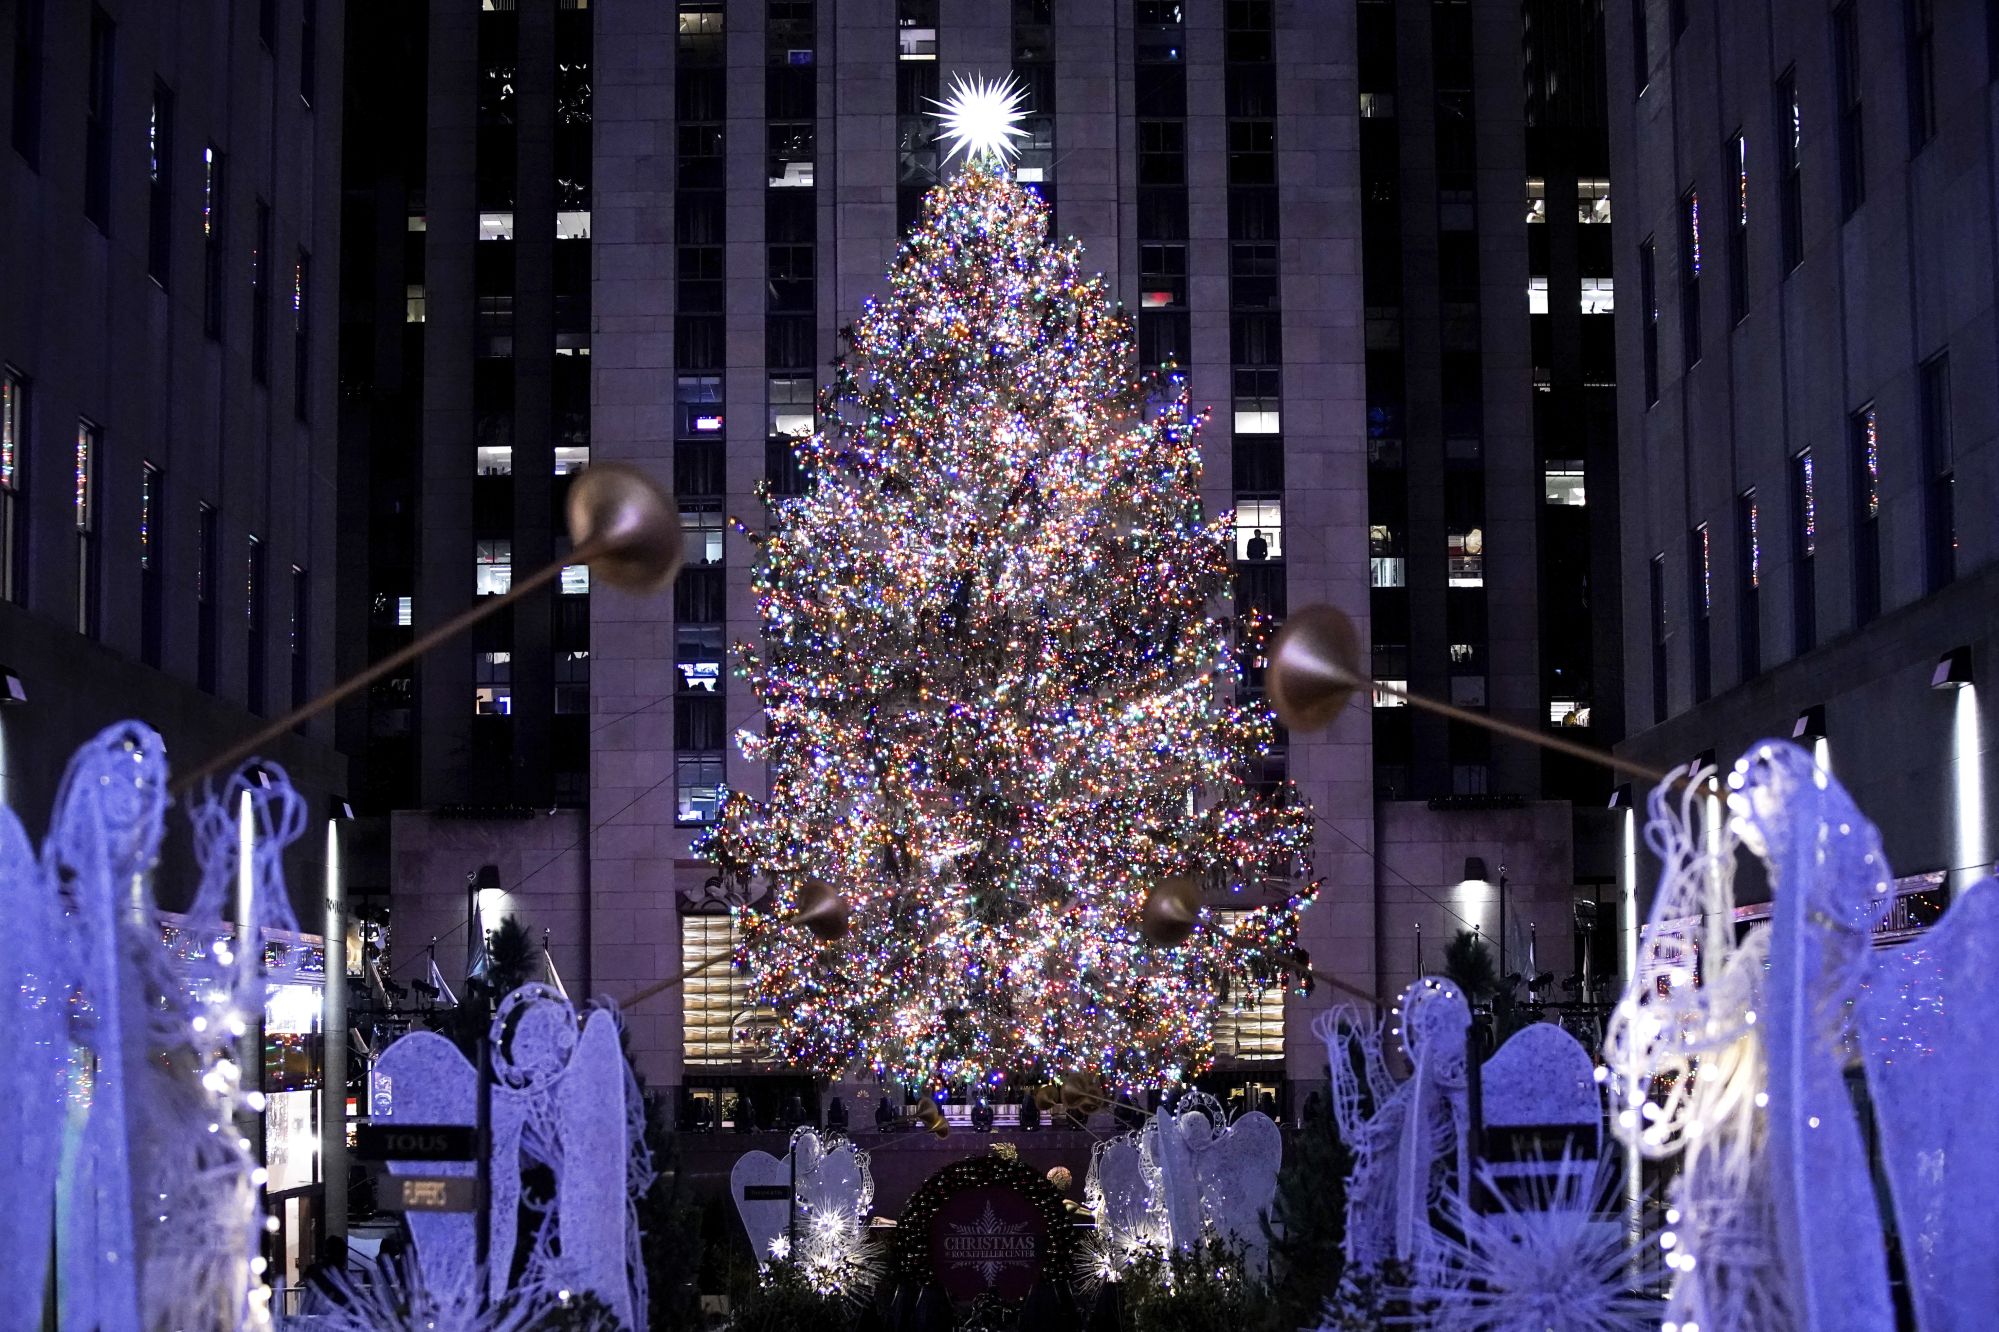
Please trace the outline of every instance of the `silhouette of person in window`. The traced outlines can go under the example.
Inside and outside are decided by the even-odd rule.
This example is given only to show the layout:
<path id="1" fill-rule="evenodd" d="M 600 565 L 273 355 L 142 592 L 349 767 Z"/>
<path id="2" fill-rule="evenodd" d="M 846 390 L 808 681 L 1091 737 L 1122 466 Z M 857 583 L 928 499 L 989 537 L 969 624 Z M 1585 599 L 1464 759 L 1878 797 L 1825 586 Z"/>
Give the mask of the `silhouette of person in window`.
<path id="1" fill-rule="evenodd" d="M 1268 559 L 1269 551 L 1269 545 L 1264 535 L 1260 529 L 1255 529 L 1246 545 L 1246 557 L 1249 562 L 1263 562 Z"/>

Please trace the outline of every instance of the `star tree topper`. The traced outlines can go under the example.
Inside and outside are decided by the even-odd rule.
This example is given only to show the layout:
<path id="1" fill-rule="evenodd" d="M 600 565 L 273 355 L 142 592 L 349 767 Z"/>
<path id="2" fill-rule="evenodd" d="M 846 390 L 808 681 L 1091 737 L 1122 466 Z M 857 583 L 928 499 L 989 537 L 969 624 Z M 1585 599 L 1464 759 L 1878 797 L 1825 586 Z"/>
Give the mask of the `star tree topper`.
<path id="1" fill-rule="evenodd" d="M 1001 164 L 1018 150 L 1014 140 L 1029 136 L 1020 123 L 1025 117 L 1026 90 L 1010 75 L 1002 81 L 956 75 L 944 100 L 929 99 L 940 110 L 930 113 L 940 121 L 941 136 L 948 145 L 945 162 L 962 151 L 970 163 L 985 159 Z"/>

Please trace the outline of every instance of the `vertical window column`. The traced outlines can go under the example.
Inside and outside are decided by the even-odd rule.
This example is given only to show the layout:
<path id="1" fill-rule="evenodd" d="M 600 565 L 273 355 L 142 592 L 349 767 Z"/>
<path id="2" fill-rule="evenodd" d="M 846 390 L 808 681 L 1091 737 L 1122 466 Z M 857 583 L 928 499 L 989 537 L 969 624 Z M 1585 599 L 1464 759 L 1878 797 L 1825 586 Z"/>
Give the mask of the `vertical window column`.
<path id="1" fill-rule="evenodd" d="M 1796 73 L 1793 67 L 1780 75 L 1773 88 L 1774 139 L 1778 146 L 1781 257 L 1784 271 L 1788 273 L 1802 261 L 1803 247 L 1802 186 L 1802 111 L 1798 97 Z"/>
<path id="2" fill-rule="evenodd" d="M 1801 655 L 1816 645 L 1816 593 L 1815 560 L 1817 549 L 1817 511 L 1814 461 L 1810 449 L 1793 454 L 1791 462 L 1792 520 L 1792 583 L 1794 652 Z"/>
<path id="3" fill-rule="evenodd" d="M 1657 292 L 1656 257 L 1656 242 L 1649 237 L 1640 244 L 1638 252 L 1640 283 L 1642 352 L 1642 365 L 1646 403 L 1651 406 L 1659 401 L 1659 325 L 1660 315 Z"/>
<path id="4" fill-rule="evenodd" d="M 1050 205 L 1050 229 L 1055 226 L 1056 87 L 1053 36 L 1053 17 L 1056 0 L 1012 0 L 1012 73 L 1025 91 L 1023 128 L 1027 136 L 1021 140 L 1013 171 L 1018 182 Z"/>
<path id="5" fill-rule="evenodd" d="M 1688 594 L 1691 631 L 1689 638 L 1692 690 L 1695 703 L 1706 700 L 1711 695 L 1711 631 L 1712 591 L 1710 530 L 1705 522 L 1690 530 L 1688 545 Z"/>
<path id="6" fill-rule="evenodd" d="M 13 76 L 12 137 L 14 149 L 31 170 L 39 171 L 41 132 L 44 0 L 17 0 Z"/>
<path id="7" fill-rule="evenodd" d="M 1940 353 L 1920 366 L 1920 407 L 1924 469 L 1925 582 L 1927 591 L 1937 591 L 1955 579 L 1957 538 L 1954 485 L 1954 449 L 1948 353 Z"/>
<path id="8" fill-rule="evenodd" d="M 1748 680 L 1761 673 L 1760 577 L 1761 573 L 1760 516 L 1756 491 L 1752 488 L 1738 495 L 1736 505 L 1738 652 L 1741 679 Z"/>
<path id="9" fill-rule="evenodd" d="M 225 234 L 226 208 L 224 154 L 211 142 L 204 147 L 202 218 L 203 250 L 203 306 L 204 332 L 209 338 L 218 339 L 222 336 L 226 293 Z"/>
<path id="10" fill-rule="evenodd" d="M 1690 188 L 1681 196 L 1681 252 L 1680 313 L 1683 344 L 1683 373 L 1698 363 L 1702 356 L 1700 288 L 1699 281 L 1702 269 L 1701 205 L 1698 191 Z"/>
<path id="11" fill-rule="evenodd" d="M 299 708 L 308 700 L 310 675 L 310 581 L 306 569 L 294 564 L 290 570 L 291 592 L 288 640 L 290 669 L 290 707 Z"/>
<path id="12" fill-rule="evenodd" d="M 148 187 L 149 209 L 148 240 L 148 275 L 163 288 L 169 287 L 171 254 L 174 94 L 165 84 L 156 80 L 148 120 Z"/>
<path id="13" fill-rule="evenodd" d="M 1859 34 L 1854 0 L 1845 0 L 1832 14 L 1835 88 L 1837 101 L 1842 218 L 1850 218 L 1865 200 L 1864 125 L 1860 78 Z"/>
<path id="14" fill-rule="evenodd" d="M 1749 186 L 1745 137 L 1739 129 L 1727 144 L 1725 161 L 1731 166 L 1734 177 L 1734 206 L 1730 211 L 1728 230 L 1730 305 L 1731 324 L 1739 324 L 1748 314 L 1748 260 Z"/>
<path id="15" fill-rule="evenodd" d="M 197 616 L 197 684 L 204 691 L 214 693 L 217 688 L 218 666 L 217 633 L 217 608 L 219 596 L 219 514 L 213 505 L 201 503 L 198 513 L 196 588 Z"/>
<path id="16" fill-rule="evenodd" d="M 940 96 L 938 59 L 939 0 L 897 0 L 896 133 L 897 161 L 897 234 L 905 234 L 919 221 L 922 197 L 938 180 L 937 124 L 932 101 Z"/>
<path id="17" fill-rule="evenodd" d="M 265 550 L 261 540 L 252 533 L 247 540 L 245 571 L 246 613 L 246 706 L 253 712 L 264 712 L 266 704 Z"/>
<path id="18" fill-rule="evenodd" d="M 1668 707 L 1668 682 L 1667 628 L 1665 598 L 1665 556 L 1660 552 L 1652 557 L 1649 567 L 1649 614 L 1653 719 L 1656 724 L 1666 720 Z"/>
<path id="19" fill-rule="evenodd" d="M 108 232 L 112 150 L 115 24 L 102 8 L 93 5 L 90 19 L 86 94 L 84 215 L 101 232 Z"/>
<path id="20" fill-rule="evenodd" d="M 269 334 L 270 314 L 269 279 L 270 249 L 272 241 L 272 213 L 270 204 L 260 198 L 255 203 L 255 230 L 250 262 L 251 338 L 251 359 L 253 378 L 259 384 L 267 383 L 269 370 Z"/>
<path id="21" fill-rule="evenodd" d="M 1935 0 L 1905 0 L 1906 56 L 1910 151 L 1914 155 L 1934 136 L 1936 128 Z M 1988 6 L 1988 22 L 1999 16 L 1999 10 Z"/>
<path id="22" fill-rule="evenodd" d="M 149 462 L 142 465 L 139 520 L 140 576 L 140 656 L 145 665 L 159 667 L 162 659 L 164 597 L 164 553 L 160 517 L 165 511 L 165 481 L 161 470 Z"/>
<path id="23" fill-rule="evenodd" d="M 1849 417 L 1849 437 L 1851 453 L 1851 488 L 1853 508 L 1853 566 L 1855 623 L 1862 626 L 1879 616 L 1881 605 L 1880 532 L 1881 484 L 1877 413 L 1871 403 Z"/>
<path id="24" fill-rule="evenodd" d="M 293 330 L 293 379 L 294 415 L 300 422 L 310 418 L 311 384 L 309 343 L 310 327 L 310 292 L 311 254 L 302 248 L 296 254 L 293 274 L 291 298 Z"/>
<path id="25" fill-rule="evenodd" d="M 84 418 L 78 422 L 74 456 L 74 501 L 73 512 L 76 543 L 76 628 L 79 633 L 95 639 L 100 631 L 100 582 L 98 564 L 96 471 L 101 451 L 101 428 Z"/>
<path id="26" fill-rule="evenodd" d="M 25 490 L 25 463 L 28 434 L 28 379 L 10 367 L 0 368 L 0 600 L 26 605 L 27 508 Z"/>
<path id="27" fill-rule="evenodd" d="M 677 261 L 675 489 L 681 500 L 688 559 L 675 588 L 676 663 L 689 638 L 714 646 L 715 672 L 704 690 L 687 689 L 684 672 L 677 669 L 674 711 L 676 822 L 684 826 L 713 823 L 726 786 L 725 723 L 721 653 L 726 617 L 721 518 L 725 492 L 724 209 L 723 199 L 726 102 L 724 11 L 720 0 L 678 0 L 679 43 L 677 71 L 678 169 L 675 204 L 679 223 Z M 768 130 L 772 179 L 800 183 L 779 185 L 771 194 L 811 188 L 813 122 L 808 111 L 800 133 L 799 120 L 772 121 Z M 795 77 L 766 79 L 767 110 L 797 111 L 801 92 Z M 777 337 L 780 317 L 767 316 L 767 341 Z M 809 315 L 804 359 L 810 363 Z"/>
<path id="28" fill-rule="evenodd" d="M 1190 359 L 1190 324 L 1186 291 L 1188 220 L 1185 147 L 1187 105 L 1184 20 L 1180 0 L 1134 0 L 1135 42 L 1135 98 L 1138 187 L 1136 233 L 1140 254 L 1142 300 L 1136 320 L 1141 368 L 1150 372 L 1168 364 L 1185 365 Z"/>

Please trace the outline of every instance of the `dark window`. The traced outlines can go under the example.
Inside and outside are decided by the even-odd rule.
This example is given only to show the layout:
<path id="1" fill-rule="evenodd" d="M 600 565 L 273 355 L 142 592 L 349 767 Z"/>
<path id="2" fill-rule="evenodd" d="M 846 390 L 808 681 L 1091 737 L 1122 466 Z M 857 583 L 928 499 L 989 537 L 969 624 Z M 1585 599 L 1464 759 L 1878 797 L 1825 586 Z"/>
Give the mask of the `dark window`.
<path id="1" fill-rule="evenodd" d="M 275 50 L 277 35 L 278 6 L 280 0 L 259 0 L 259 38 L 262 45 L 268 50 Z"/>
<path id="2" fill-rule="evenodd" d="M 1237 314 L 1231 318 L 1231 359 L 1234 364 L 1244 366 L 1276 366 L 1282 363 L 1281 318 L 1276 312 L 1256 314 Z"/>
<path id="3" fill-rule="evenodd" d="M 1680 198 L 1681 224 L 1681 326 L 1683 342 L 1683 369 L 1690 369 L 1701 360 L 1701 313 L 1699 281 L 1702 269 L 1702 222 L 1700 196 L 1696 190 L 1690 189 Z"/>
<path id="4" fill-rule="evenodd" d="M 246 705 L 251 712 L 264 712 L 266 704 L 265 606 L 265 556 L 263 544 L 254 534 L 248 538 L 245 569 L 246 615 Z"/>
<path id="5" fill-rule="evenodd" d="M 84 214 L 101 231 L 108 231 L 113 107 L 115 25 L 100 7 L 93 6 L 91 13 L 86 112 Z"/>
<path id="6" fill-rule="evenodd" d="M 138 533 L 140 557 L 140 656 L 145 665 L 157 667 L 161 664 L 164 596 L 164 542 L 160 519 L 166 510 L 164 477 L 160 469 L 146 462 L 142 468 Z"/>
<path id="7" fill-rule="evenodd" d="M 1710 528 L 1704 522 L 1691 530 L 1688 539 L 1687 578 L 1690 631 L 1689 640 L 1692 690 L 1695 703 L 1705 701 L 1711 694 L 1711 637 L 1712 581 Z"/>
<path id="8" fill-rule="evenodd" d="M 291 569 L 291 610 L 289 642 L 291 708 L 301 707 L 308 699 L 310 667 L 310 582 L 306 570 L 294 564 Z"/>
<path id="9" fill-rule="evenodd" d="M 1188 238 L 1186 189 L 1173 187 L 1155 187 L 1139 189 L 1137 209 L 1137 233 L 1142 240 L 1183 241 Z"/>
<path id="10" fill-rule="evenodd" d="M 1924 508 L 1926 589 L 1936 592 L 1955 578 L 1957 537 L 1955 518 L 1954 472 L 1954 447 L 1948 355 L 1941 352 L 1920 367 L 1920 401 L 1923 464 L 1925 469 Z"/>
<path id="11" fill-rule="evenodd" d="M 202 214 L 204 281 L 204 331 L 210 338 L 219 338 L 223 331 L 226 292 L 225 233 L 225 159 L 221 151 L 211 143 L 204 148 Z"/>
<path id="12" fill-rule="evenodd" d="M 1854 0 L 1847 0 L 1832 12 L 1836 96 L 1837 97 L 1842 209 L 1842 217 L 1850 217 L 1865 200 L 1864 130 L 1859 70 L 1858 29 Z"/>
<path id="13" fill-rule="evenodd" d="M 1668 703 L 1668 662 L 1666 641 L 1665 556 L 1661 552 L 1652 558 L 1649 569 L 1649 595 L 1652 681 L 1653 721 L 1659 723 L 1666 720 Z"/>
<path id="14" fill-rule="evenodd" d="M 43 56 L 43 0 L 18 0 L 16 7 L 15 51 L 13 77 L 12 138 L 14 148 L 31 169 L 39 170 Z"/>
<path id="15" fill-rule="evenodd" d="M 1227 128 L 1228 154 L 1228 183 L 1233 186 L 1254 185 L 1269 185 L 1275 183 L 1275 124 L 1269 120 L 1231 120 Z"/>
<path id="16" fill-rule="evenodd" d="M 1686 0 L 1669 0 L 1669 16 L 1671 27 L 1671 39 L 1676 42 L 1685 32 L 1688 25 L 1688 9 Z"/>
<path id="17" fill-rule="evenodd" d="M 311 383 L 309 350 L 311 255 L 301 248 L 296 255 L 291 294 L 293 319 L 294 349 L 293 383 L 295 416 L 300 420 L 309 420 Z"/>
<path id="18" fill-rule="evenodd" d="M 1268 188 L 1245 187 L 1229 189 L 1229 236 L 1232 241 L 1275 241 L 1279 239 L 1279 228 L 1276 190 Z"/>
<path id="19" fill-rule="evenodd" d="M 197 684 L 202 690 L 213 693 L 217 686 L 217 607 L 219 596 L 219 523 L 217 509 L 204 502 L 199 506 L 196 579 L 197 627 Z"/>
<path id="20" fill-rule="evenodd" d="M 1738 639 L 1741 675 L 1745 681 L 1761 672 L 1760 629 L 1760 576 L 1761 572 L 1760 517 L 1756 493 L 1752 488 L 1738 495 L 1736 506 L 1736 528 Z"/>
<path id="21" fill-rule="evenodd" d="M 677 368 L 684 370 L 721 370 L 724 357 L 724 325 L 720 315 L 681 315 L 675 319 L 675 351 Z"/>
<path id="22" fill-rule="evenodd" d="M 1138 315 L 1139 358 L 1143 367 L 1154 368 L 1171 362 L 1184 366 L 1190 363 L 1189 332 L 1189 318 L 1185 312 L 1142 311 Z"/>
<path id="23" fill-rule="evenodd" d="M 1139 185 L 1185 185 L 1185 122 L 1173 120 L 1139 121 L 1138 127 L 1139 155 Z"/>
<path id="24" fill-rule="evenodd" d="M 1906 40 L 1907 81 L 1911 153 L 1918 151 L 1934 136 L 1936 128 L 1935 0 L 1905 0 L 1907 33 Z M 1999 16 L 1999 6 L 1987 4 L 1988 16 Z"/>
<path id="25" fill-rule="evenodd" d="M 18 604 L 26 604 L 27 508 L 24 466 L 28 440 L 29 390 L 27 378 L 8 366 L 0 369 L 0 599 Z"/>
<path id="26" fill-rule="evenodd" d="M 1877 413 L 1871 404 L 1852 414 L 1848 425 L 1851 456 L 1851 485 L 1854 531 L 1852 552 L 1853 564 L 1855 623 L 1864 625 L 1878 616 L 1881 604 L 1880 539 L 1881 478 Z"/>
<path id="27" fill-rule="evenodd" d="M 313 104 L 316 82 L 317 34 L 317 0 L 301 0 L 300 56 L 298 89 L 302 103 L 309 108 Z"/>
<path id="28" fill-rule="evenodd" d="M 1656 244 L 1649 236 L 1639 247 L 1642 354 L 1645 396 L 1649 406 L 1659 401 L 1659 357 L 1658 338 L 1659 310 L 1656 279 Z"/>
<path id="29" fill-rule="evenodd" d="M 253 377 L 257 383 L 267 383 L 269 368 L 269 331 L 270 317 L 269 274 L 272 221 L 271 206 L 262 199 L 257 199 L 255 209 L 255 238 L 250 260 L 251 330 L 251 360 Z"/>
<path id="30" fill-rule="evenodd" d="M 1797 92 L 1796 75 L 1794 68 L 1781 75 L 1774 86 L 1773 101 L 1775 138 L 1778 148 L 1780 216 L 1783 268 L 1787 273 L 1801 263 L 1803 240 L 1802 202 L 1802 114 Z"/>
<path id="31" fill-rule="evenodd" d="M 1792 534 L 1792 582 L 1794 651 L 1801 655 L 1816 644 L 1816 595 L 1815 562 L 1817 542 L 1817 501 L 1814 462 L 1810 449 L 1795 454 L 1791 460 Z"/>
<path id="32" fill-rule="evenodd" d="M 1631 0 L 1632 19 L 1631 24 L 1633 63 L 1633 85 L 1636 95 L 1643 95 L 1649 84 L 1649 72 L 1650 68 L 1647 0 Z"/>
<path id="33" fill-rule="evenodd" d="M 1730 310 L 1732 323 L 1740 323 L 1746 316 L 1748 308 L 1748 182 L 1746 141 L 1739 129 L 1731 138 L 1726 148 L 1725 163 L 1731 168 L 1733 177 L 1727 229 L 1729 257 Z"/>

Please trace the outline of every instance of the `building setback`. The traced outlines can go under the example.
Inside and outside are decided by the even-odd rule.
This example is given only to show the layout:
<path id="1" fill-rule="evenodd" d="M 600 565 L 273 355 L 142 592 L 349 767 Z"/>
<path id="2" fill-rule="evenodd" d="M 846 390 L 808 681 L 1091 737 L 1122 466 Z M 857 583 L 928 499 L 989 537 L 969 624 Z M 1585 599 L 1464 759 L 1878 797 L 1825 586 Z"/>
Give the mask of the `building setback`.
<path id="1" fill-rule="evenodd" d="M 1727 763 L 1759 737 L 1793 735 L 1814 746 L 1881 830 L 1898 876 L 1943 875 L 1954 893 L 1990 870 L 1991 672 L 1999 649 L 1999 570 L 1991 528 L 1999 422 L 1994 396 L 1998 160 L 1988 132 L 1999 56 L 1999 10 L 1934 3 L 1816 5 L 1756 2 L 1612 5 L 1612 156 L 1622 182 L 1617 281 L 1627 295 L 1620 349 L 1629 755 L 1662 767 L 1704 757 Z"/>
<path id="2" fill-rule="evenodd" d="M 564 24 L 589 32 L 587 211 L 587 458 L 633 461 L 675 488 L 688 530 L 688 566 L 670 598 L 576 591 L 587 611 L 587 788 L 568 787 L 560 680 L 525 684 L 524 659 L 562 656 L 528 618 L 427 664 L 383 705 L 414 738 L 412 751 L 376 766 L 396 814 L 389 865 L 402 972 L 436 936 L 441 960 L 464 956 L 467 875 L 492 863 L 502 886 L 485 919 L 510 910 L 540 929 L 571 988 L 626 998 L 729 944 L 728 896 L 691 850 L 727 787 L 762 787 L 731 738 L 759 714 L 726 649 L 755 635 L 751 547 L 727 523 L 764 524 L 756 487 L 802 487 L 790 440 L 813 428 L 814 389 L 940 170 L 930 103 L 954 74 L 1016 77 L 1028 90 L 1030 136 L 1016 168 L 1133 313 L 1142 362 L 1184 366 L 1207 429 L 1207 505 L 1236 511 L 1237 624 L 1328 601 L 1374 629 L 1377 672 L 1434 694 L 1587 740 L 1615 733 L 1615 609 L 1590 601 L 1588 588 L 1613 586 L 1615 465 L 1600 307 L 1609 301 L 1600 29 L 1592 6 L 1513 7 L 1047 0 L 727 0 L 593 0 L 587 10 L 526 0 L 481 11 L 435 4 L 409 49 L 431 128 L 395 205 L 425 229 L 405 239 L 385 212 L 374 231 L 423 274 L 374 280 L 379 311 L 419 294 L 421 330 L 396 341 L 402 370 L 398 441 L 422 439 L 421 461 L 371 513 L 410 534 L 397 585 L 370 589 L 379 628 L 415 589 L 411 618 L 369 646 L 375 654 L 468 601 L 497 539 L 525 572 L 548 554 L 520 534 L 564 481 L 522 501 L 528 355 L 563 368 L 564 344 L 529 340 L 529 250 L 570 246 L 534 153 L 531 61 L 564 70 Z M 1259 776 L 1313 803 L 1322 901 L 1303 920 L 1312 962 L 1366 993 L 1391 994 L 1414 973 L 1420 926 L 1433 970 L 1453 928 L 1498 929 L 1498 883 L 1461 883 L 1467 855 L 1509 867 L 1512 935 L 1546 934 L 1566 975 L 1577 874 L 1570 796 L 1607 794 L 1608 781 L 1386 706 L 1315 735 L 1287 735 Z M 732 1095 L 752 1091 L 771 1110 L 810 1083 L 747 1059 L 742 981 L 714 971 L 630 1008 L 631 1047 L 651 1084 L 684 1093 L 682 1109 L 718 1117 Z M 1339 996 L 1325 985 L 1309 996 L 1235 996 L 1222 1020 L 1218 1084 L 1295 1106 L 1323 1074 L 1311 1018 Z M 486 460 L 480 376 L 513 383 L 511 502 L 483 508 Z M 480 341 L 498 294 L 485 256 L 512 253 L 512 343 Z M 508 240 L 498 238 L 480 170 L 514 170 Z M 508 711 L 492 714 L 479 653 L 511 652 Z M 513 88 L 512 143 L 490 147 L 487 89 Z M 534 764 L 526 711 L 555 701 L 548 763 Z M 1253 640 L 1245 636 L 1246 690 L 1262 688 Z"/>

